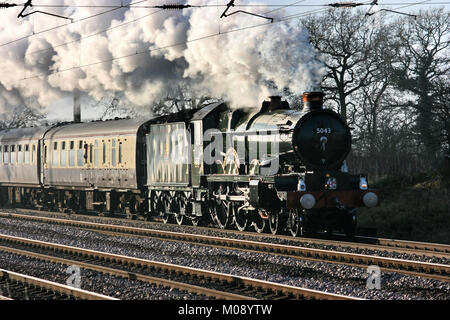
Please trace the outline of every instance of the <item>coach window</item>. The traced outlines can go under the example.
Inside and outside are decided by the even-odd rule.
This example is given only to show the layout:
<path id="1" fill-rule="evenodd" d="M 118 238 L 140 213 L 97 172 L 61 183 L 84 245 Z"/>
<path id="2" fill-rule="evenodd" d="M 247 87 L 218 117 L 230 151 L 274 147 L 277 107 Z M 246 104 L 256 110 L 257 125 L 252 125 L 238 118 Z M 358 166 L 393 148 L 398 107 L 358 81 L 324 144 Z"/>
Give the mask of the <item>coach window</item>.
<path id="1" fill-rule="evenodd" d="M 3 146 L 0 145 L 0 165 L 4 164 L 3 163 Z"/>
<path id="2" fill-rule="evenodd" d="M 123 148 L 122 142 L 119 142 L 118 153 L 118 163 L 121 164 L 122 162 L 122 146 Z"/>
<path id="3" fill-rule="evenodd" d="M 36 149 L 36 147 L 33 143 L 32 148 L 31 159 L 31 163 L 34 164 L 35 155 Z"/>
<path id="4" fill-rule="evenodd" d="M 58 142 L 54 142 L 53 145 L 53 150 L 52 165 L 54 166 L 58 166 Z"/>
<path id="5" fill-rule="evenodd" d="M 10 148 L 11 148 L 10 152 L 11 158 L 11 164 L 15 164 L 16 162 L 16 147 L 15 145 L 11 145 Z"/>
<path id="6" fill-rule="evenodd" d="M 19 145 L 17 146 L 18 150 L 18 154 L 17 159 L 18 164 L 21 164 L 23 160 L 23 149 L 22 151 L 23 146 L 21 145 Z"/>
<path id="7" fill-rule="evenodd" d="M 99 166 L 99 145 L 98 140 L 95 140 L 94 145 L 94 166 L 97 167 Z"/>
<path id="8" fill-rule="evenodd" d="M 106 164 L 106 144 L 104 140 L 103 141 L 103 156 L 102 161 L 103 159 L 102 163 L 105 164 Z"/>
<path id="9" fill-rule="evenodd" d="M 69 144 L 69 166 L 72 167 L 75 165 L 75 145 L 74 141 L 70 141 Z"/>
<path id="10" fill-rule="evenodd" d="M 4 164 L 8 164 L 9 162 L 9 152 L 8 148 L 9 149 L 7 145 L 3 146 L 3 162 Z"/>
<path id="11" fill-rule="evenodd" d="M 77 159 L 77 164 L 79 167 L 83 166 L 84 157 L 85 151 L 87 155 L 87 148 L 86 146 L 86 150 L 83 145 L 83 141 L 78 141 Z"/>
<path id="12" fill-rule="evenodd" d="M 25 164 L 29 164 L 30 162 L 30 156 L 29 145 L 24 145 L 24 162 Z"/>
<path id="13" fill-rule="evenodd" d="M 111 146 L 111 162 L 112 166 L 116 166 L 116 139 L 112 139 Z"/>
<path id="14" fill-rule="evenodd" d="M 93 144 L 91 144 L 93 143 L 89 144 L 89 162 L 92 166 L 93 160 Z"/>
<path id="15" fill-rule="evenodd" d="M 67 155 L 66 150 L 66 143 L 67 142 L 63 141 L 61 143 L 61 148 L 60 165 L 61 167 L 65 167 L 66 165 L 66 159 Z"/>

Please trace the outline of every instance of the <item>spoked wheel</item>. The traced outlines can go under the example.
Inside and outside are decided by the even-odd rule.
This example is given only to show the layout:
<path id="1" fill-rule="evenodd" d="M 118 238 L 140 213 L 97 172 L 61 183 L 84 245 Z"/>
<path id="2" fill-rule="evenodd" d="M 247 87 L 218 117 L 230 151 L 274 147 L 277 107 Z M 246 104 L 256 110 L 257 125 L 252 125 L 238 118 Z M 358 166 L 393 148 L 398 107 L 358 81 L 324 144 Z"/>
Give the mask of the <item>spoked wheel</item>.
<path id="1" fill-rule="evenodd" d="M 303 236 L 304 232 L 303 223 L 303 217 L 299 214 L 297 210 L 290 210 L 289 213 L 288 217 L 289 221 L 289 228 L 291 233 L 293 237 L 299 236 Z"/>
<path id="2" fill-rule="evenodd" d="M 182 225 L 184 221 L 185 216 L 184 211 L 185 213 L 186 204 L 186 200 L 182 197 L 177 200 L 177 214 L 175 214 L 175 219 L 178 225 Z"/>
<path id="3" fill-rule="evenodd" d="M 171 215 L 166 213 L 163 213 L 161 216 L 163 223 L 165 224 L 169 223 Z"/>
<path id="4" fill-rule="evenodd" d="M 268 219 L 264 217 L 266 217 L 265 213 L 264 213 L 260 211 L 256 214 L 253 221 L 253 225 L 256 232 L 261 233 L 265 231 L 266 227 L 266 222 Z"/>
<path id="5" fill-rule="evenodd" d="M 272 212 L 269 216 L 268 223 L 269 221 L 269 227 L 272 234 L 275 235 L 279 233 L 279 222 L 280 218 L 279 216 L 279 212 Z"/>
<path id="6" fill-rule="evenodd" d="M 178 225 L 182 225 L 184 221 L 184 217 L 186 216 L 180 214 L 176 214 L 175 217 L 175 219 Z"/>
<path id="7" fill-rule="evenodd" d="M 239 231 L 243 231 L 247 228 L 248 222 L 248 218 L 245 211 L 243 210 L 238 210 L 238 208 L 233 208 L 234 218 L 234 220 L 236 227 Z"/>
<path id="8" fill-rule="evenodd" d="M 200 222 L 200 217 L 194 217 L 196 218 L 192 218 L 191 221 L 192 225 L 195 226 L 199 226 Z"/>
<path id="9" fill-rule="evenodd" d="M 230 222 L 229 205 L 230 205 L 228 201 L 223 201 L 221 200 L 216 202 L 215 210 L 215 214 L 213 217 L 213 219 L 218 226 L 219 228 L 223 229 L 227 228 Z"/>
<path id="10" fill-rule="evenodd" d="M 212 220 L 214 221 L 219 228 L 223 229 L 227 228 L 231 221 L 232 217 L 230 214 L 230 205 L 231 205 L 229 201 L 223 200 L 217 198 L 212 201 L 210 211 Z M 227 194 L 227 190 L 223 190 L 222 185 L 218 191 L 214 193 L 215 196 L 219 196 L 222 194 Z"/>
<path id="11" fill-rule="evenodd" d="M 166 212 L 170 212 L 170 207 L 168 204 L 168 200 L 165 194 L 164 193 L 160 194 L 156 193 L 157 194 L 152 194 L 153 199 L 152 204 L 152 212 L 158 213 L 160 217 L 161 217 L 164 224 L 171 223 L 171 217 L 172 215 Z"/>

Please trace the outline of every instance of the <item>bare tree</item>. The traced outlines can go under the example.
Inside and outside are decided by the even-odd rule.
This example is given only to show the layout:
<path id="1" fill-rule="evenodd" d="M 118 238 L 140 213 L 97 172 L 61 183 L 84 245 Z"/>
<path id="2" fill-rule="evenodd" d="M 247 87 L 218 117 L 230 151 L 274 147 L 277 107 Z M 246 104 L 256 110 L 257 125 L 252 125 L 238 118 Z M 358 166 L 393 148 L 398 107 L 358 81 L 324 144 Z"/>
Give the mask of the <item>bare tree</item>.
<path id="1" fill-rule="evenodd" d="M 341 115 L 348 123 L 352 124 L 358 108 L 350 97 L 354 93 L 370 83 L 372 74 L 379 67 L 380 61 L 372 58 L 374 50 L 386 40 L 385 30 L 381 28 L 374 28 L 364 16 L 362 11 L 354 12 L 344 9 L 331 9 L 319 17 L 312 16 L 303 21 L 302 25 L 308 29 L 311 43 L 321 54 L 327 69 L 327 73 L 324 79 L 322 87 L 330 100 L 334 101 Z"/>
<path id="2" fill-rule="evenodd" d="M 323 82 L 323 89 L 336 108 L 353 128 L 354 144 L 353 152 L 350 157 L 351 167 L 378 175 L 392 174 L 397 175 L 403 174 L 410 175 L 415 173 L 433 170 L 434 158 L 441 152 L 449 152 L 449 91 L 448 87 L 450 70 L 449 15 L 442 10 L 419 12 L 417 20 L 403 16 L 395 20 L 385 20 L 384 25 L 371 25 L 362 11 L 338 10 L 334 9 L 321 16 L 312 16 L 302 23 L 309 30 L 311 42 L 321 54 L 328 71 Z"/>
<path id="3" fill-rule="evenodd" d="M 105 96 L 97 102 L 94 108 L 100 106 L 105 109 L 100 117 L 101 121 L 102 120 L 118 118 L 134 118 L 138 116 L 138 114 L 135 107 L 132 106 L 128 103 L 124 103 L 123 93 L 116 93 L 110 96 Z"/>
<path id="4" fill-rule="evenodd" d="M 191 109 L 199 109 L 211 103 L 217 102 L 221 101 L 221 99 L 208 96 L 204 95 L 197 96 L 196 94 L 188 85 L 180 83 L 177 87 L 173 88 L 163 99 L 161 99 L 153 106 L 152 111 L 155 115 L 164 115 Z"/>
<path id="5" fill-rule="evenodd" d="M 448 112 L 442 99 L 443 95 L 448 87 L 448 75 L 450 71 L 450 13 L 439 9 L 431 11 L 422 11 L 418 14 L 417 19 L 402 19 L 397 21 L 396 30 L 402 45 L 400 49 L 398 62 L 392 67 L 393 80 L 398 88 L 414 96 L 411 103 L 417 116 L 416 129 L 420 135 L 420 140 L 429 154 L 434 155 L 442 150 L 443 143 L 448 143 Z M 447 79 L 447 84 L 443 85 Z"/>
<path id="6" fill-rule="evenodd" d="M 22 106 L 18 106 L 13 109 L 12 112 L 3 115 L 3 119 L 0 119 L 0 129 L 5 129 L 25 127 L 30 127 L 40 125 L 43 119 L 47 116 L 39 111 L 40 106 L 35 106 L 31 107 L 30 105 L 37 105 L 37 101 L 33 100 L 35 101 L 30 101 L 26 104 Z"/>

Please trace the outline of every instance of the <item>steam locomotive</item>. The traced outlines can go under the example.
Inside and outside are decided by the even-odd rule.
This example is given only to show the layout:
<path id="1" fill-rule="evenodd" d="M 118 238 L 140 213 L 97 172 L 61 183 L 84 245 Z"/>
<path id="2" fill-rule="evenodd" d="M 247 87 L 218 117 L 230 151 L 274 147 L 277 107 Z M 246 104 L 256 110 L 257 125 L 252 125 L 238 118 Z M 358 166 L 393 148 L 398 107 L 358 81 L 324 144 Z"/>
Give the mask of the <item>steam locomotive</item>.
<path id="1" fill-rule="evenodd" d="M 349 236 L 356 232 L 356 208 L 377 206 L 379 201 L 376 191 L 369 190 L 366 174 L 349 174 L 345 160 L 351 148 L 351 130 L 336 112 L 322 108 L 323 95 L 320 91 L 303 93 L 303 110 L 294 110 L 278 96 L 270 97 L 270 101 L 264 101 L 261 108 L 247 110 L 230 108 L 227 103 L 214 103 L 197 110 L 187 110 L 177 113 L 145 120 L 129 119 L 59 124 L 53 126 L 0 130 L 0 204 L 50 209 L 66 212 L 94 211 L 101 215 L 122 215 L 128 218 L 147 219 L 160 216 L 165 224 L 175 220 L 179 225 L 188 221 L 194 225 L 212 220 L 219 228 L 235 227 L 241 231 L 253 227 L 258 233 L 268 229 L 273 233 L 289 232 L 294 236 L 321 230 L 342 230 Z"/>

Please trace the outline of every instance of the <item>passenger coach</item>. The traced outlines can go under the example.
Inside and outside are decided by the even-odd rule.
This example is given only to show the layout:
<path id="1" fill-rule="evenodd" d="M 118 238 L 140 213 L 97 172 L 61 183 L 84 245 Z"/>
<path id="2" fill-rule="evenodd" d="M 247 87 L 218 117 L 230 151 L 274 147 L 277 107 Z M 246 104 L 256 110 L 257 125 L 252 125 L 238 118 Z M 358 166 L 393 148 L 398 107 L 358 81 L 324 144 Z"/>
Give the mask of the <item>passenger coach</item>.
<path id="1" fill-rule="evenodd" d="M 1 154 L 0 184 L 3 199 L 8 199 L 10 204 L 19 203 L 41 207 L 45 206 L 62 211 L 68 209 L 73 211 L 94 210 L 111 212 L 118 211 L 129 215 L 143 210 L 144 196 L 141 186 L 145 183 L 146 170 L 145 155 L 145 135 L 147 121 L 131 119 L 116 120 L 81 123 L 62 124 L 51 127 L 41 128 L 12 129 L 0 133 Z"/>

